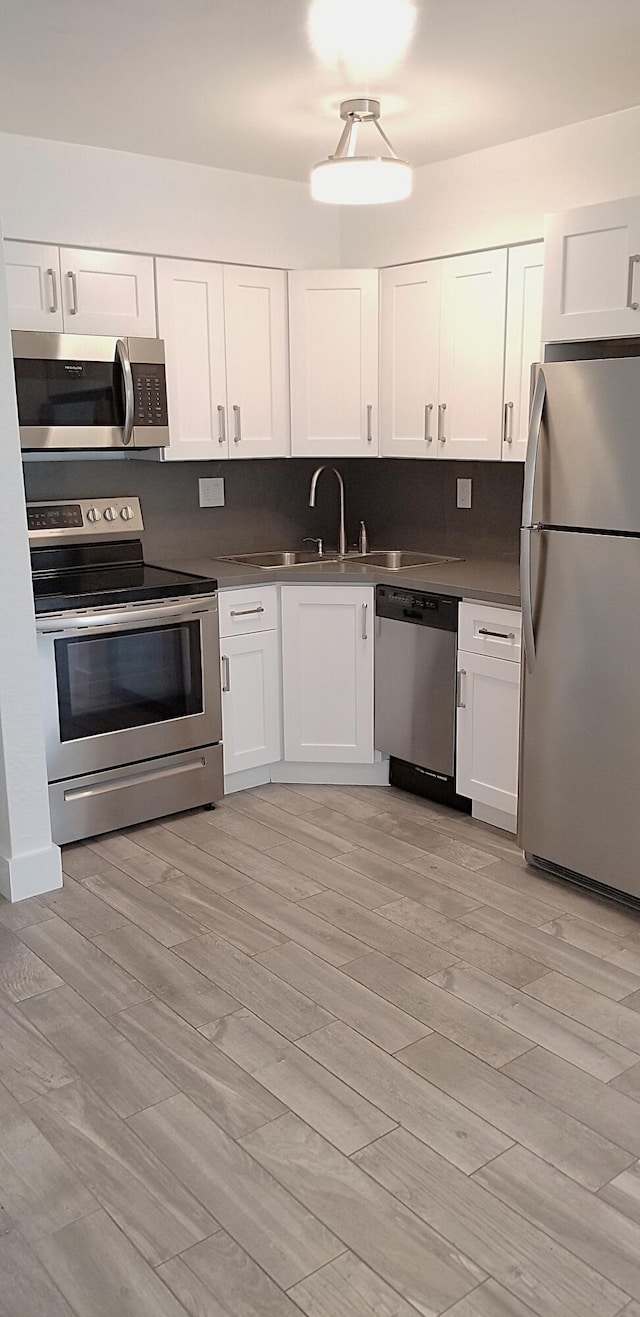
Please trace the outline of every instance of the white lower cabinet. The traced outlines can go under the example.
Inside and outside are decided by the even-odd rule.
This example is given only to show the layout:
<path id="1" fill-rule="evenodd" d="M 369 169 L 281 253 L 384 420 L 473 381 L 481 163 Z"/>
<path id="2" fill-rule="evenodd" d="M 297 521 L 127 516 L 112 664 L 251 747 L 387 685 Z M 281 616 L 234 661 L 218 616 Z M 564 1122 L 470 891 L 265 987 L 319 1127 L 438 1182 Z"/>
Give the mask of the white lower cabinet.
<path id="1" fill-rule="evenodd" d="M 283 586 L 281 593 L 282 615 L 284 738 L 284 759 L 289 762 L 372 764 L 374 760 L 373 707 L 374 590 L 371 586 Z"/>
<path id="2" fill-rule="evenodd" d="M 472 800 L 474 815 L 515 832 L 517 808 L 520 679 L 519 649 L 503 659 L 486 652 L 487 633 L 496 637 L 494 644 L 510 644 L 509 637 L 520 634 L 520 614 L 513 610 L 487 607 L 486 631 L 475 640 L 473 629 L 465 624 L 465 614 L 472 611 L 475 621 L 483 606 L 462 603 L 460 610 L 460 636 L 469 638 L 469 649 L 458 649 L 457 767 L 456 776 L 457 791 Z"/>
<path id="3" fill-rule="evenodd" d="M 276 586 L 260 591 L 253 590 L 220 592 L 223 741 L 224 779 L 280 760 L 282 751 L 280 644 L 277 626 Z"/>

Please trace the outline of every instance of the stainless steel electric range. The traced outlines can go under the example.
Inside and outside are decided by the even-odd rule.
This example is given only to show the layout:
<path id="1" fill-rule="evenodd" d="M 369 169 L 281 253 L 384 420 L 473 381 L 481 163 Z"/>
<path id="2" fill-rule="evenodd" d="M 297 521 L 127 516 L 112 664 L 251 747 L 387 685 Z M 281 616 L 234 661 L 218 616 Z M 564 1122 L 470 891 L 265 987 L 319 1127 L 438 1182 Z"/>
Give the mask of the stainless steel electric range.
<path id="1" fill-rule="evenodd" d="M 63 843 L 217 801 L 223 793 L 221 700 L 217 592 L 217 580 L 155 567 L 144 562 L 141 540 L 133 535 L 144 530 L 139 499 L 117 497 L 27 504 L 53 840 Z"/>

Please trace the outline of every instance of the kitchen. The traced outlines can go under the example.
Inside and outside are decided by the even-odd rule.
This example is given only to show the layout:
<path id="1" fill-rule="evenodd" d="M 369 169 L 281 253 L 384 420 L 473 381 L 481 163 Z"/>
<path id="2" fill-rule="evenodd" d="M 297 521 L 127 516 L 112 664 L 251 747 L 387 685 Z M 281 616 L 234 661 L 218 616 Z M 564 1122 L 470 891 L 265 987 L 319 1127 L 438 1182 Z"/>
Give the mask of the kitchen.
<path id="1" fill-rule="evenodd" d="M 22 106 L 1 121 L 2 215 L 9 316 L 3 307 L 4 587 L 11 632 L 1 648 L 2 824 L 7 1021 L 56 1056 L 56 1082 L 19 1083 L 10 1065 L 7 1102 L 66 1166 L 69 1215 L 8 1202 L 17 1311 L 32 1310 L 24 1286 L 38 1278 L 46 1311 L 95 1312 L 101 1278 L 120 1268 L 135 1288 L 132 1311 L 232 1310 L 243 1267 L 251 1312 L 279 1302 L 286 1311 L 398 1310 L 470 1313 L 632 1312 L 638 1292 L 632 1162 L 637 1155 L 637 915 L 526 866 L 515 833 L 521 604 L 518 565 L 532 342 L 631 340 L 634 335 L 639 112 L 627 91 L 618 100 L 488 141 L 415 168 L 414 196 L 396 206 L 320 207 L 300 180 L 145 154 L 133 136 L 75 144 L 68 127 L 48 141 Z M 53 507 L 75 521 L 77 502 L 114 552 L 133 536 L 107 535 L 107 509 L 129 510 L 148 565 L 218 581 L 227 782 L 214 812 L 147 811 L 64 851 L 65 887 L 52 838 L 23 489 L 36 535 Z M 45 455 L 26 444 L 23 487 L 9 333 L 47 332 L 42 322 L 17 323 L 16 287 L 33 289 L 32 269 L 44 315 L 61 315 L 55 332 L 165 339 L 170 442 L 165 453 Z M 415 612 L 416 594 L 461 600 L 451 670 L 459 738 L 482 681 L 501 703 L 479 703 L 480 761 L 463 760 L 474 818 L 392 786 L 374 722 L 379 590 L 413 597 L 390 601 Z M 163 1175 L 169 1208 L 160 1244 L 149 1239 L 149 1212 L 108 1197 L 104 1175 L 80 1170 L 71 1103 L 84 1087 L 83 1120 L 126 1151 L 128 1171 L 146 1148 L 145 1194 L 153 1196 Z M 283 1233 L 277 1250 L 245 1201 L 238 1217 L 221 1182 L 238 1174 L 251 1200 L 260 1182 Z M 371 552 L 387 549 L 459 560 L 394 569 L 352 554 L 364 520 Z M 322 539 L 325 562 L 262 569 L 227 559 L 272 551 L 314 552 Z M 475 1222 L 487 1214 L 510 1257 L 446 1215 L 460 1190 Z M 326 464 L 344 478 L 349 558 L 338 561 L 339 482 L 322 473 L 310 507 L 313 471 Z M 130 279 L 136 280 L 135 325 L 97 317 Z M 102 1037 L 116 1087 L 78 1050 L 79 1029 Z M 440 362 L 439 378 L 427 379 L 408 349 L 423 341 Z M 336 1196 L 325 1205 L 303 1173 L 309 1155 Z M 335 97 L 310 161 L 328 151 L 338 121 Z M 520 372 L 509 389 L 509 324 L 519 326 Z M 271 429 L 251 424 L 267 392 L 280 421 Z M 173 1248 L 170 1224 L 186 1191 L 188 1227 Z M 189 1159 L 188 1142 L 211 1149 L 203 1179 Z M 606 790 L 607 810 L 632 823 L 633 806 Z M 449 1133 L 457 1122 L 475 1151 L 457 1154 Z M 559 350 L 545 374 L 552 405 L 561 362 Z M 126 1083 L 116 1059 L 126 1039 L 134 1075 Z M 451 1269 L 438 1250 L 442 1234 L 463 1261 Z M 412 153 L 382 103 L 383 123 L 397 145 Z M 337 1185 L 347 1175 L 353 1210 L 342 1215 Z M 185 1074 L 186 1055 L 205 1076 L 207 1093 Z M 570 1218 L 581 1216 L 587 1244 L 571 1235 Z M 450 341 L 459 343 L 464 369 L 456 376 Z M 633 707 L 633 672 L 621 672 Z M 228 1080 L 234 1103 L 214 1096 Z M 282 1241 L 296 1229 L 296 1258 Z M 474 278 L 488 291 L 464 297 Z M 585 529 L 620 529 L 590 518 Z M 265 288 L 272 313 L 264 338 Z M 353 333 L 355 303 L 367 309 Z M 265 387 L 265 341 L 273 373 Z M 552 1199 L 567 1213 L 552 1221 Z"/>

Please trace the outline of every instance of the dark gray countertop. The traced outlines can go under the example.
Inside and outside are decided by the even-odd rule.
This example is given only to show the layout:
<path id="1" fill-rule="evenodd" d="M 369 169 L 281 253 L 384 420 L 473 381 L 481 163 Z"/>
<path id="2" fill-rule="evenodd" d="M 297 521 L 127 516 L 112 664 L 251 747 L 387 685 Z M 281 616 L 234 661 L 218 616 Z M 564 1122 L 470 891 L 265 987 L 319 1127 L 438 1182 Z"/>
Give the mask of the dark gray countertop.
<path id="1" fill-rule="evenodd" d="M 395 572 L 368 565 L 360 559 L 350 558 L 340 562 L 316 562 L 288 568 L 259 569 L 222 560 L 200 557 L 163 560 L 159 565 L 192 573 L 217 577 L 219 588 L 251 586 L 259 583 L 313 583 L 392 584 L 413 589 L 421 589 L 518 607 L 520 603 L 519 568 L 516 560 L 470 558 L 446 564 L 405 569 Z"/>

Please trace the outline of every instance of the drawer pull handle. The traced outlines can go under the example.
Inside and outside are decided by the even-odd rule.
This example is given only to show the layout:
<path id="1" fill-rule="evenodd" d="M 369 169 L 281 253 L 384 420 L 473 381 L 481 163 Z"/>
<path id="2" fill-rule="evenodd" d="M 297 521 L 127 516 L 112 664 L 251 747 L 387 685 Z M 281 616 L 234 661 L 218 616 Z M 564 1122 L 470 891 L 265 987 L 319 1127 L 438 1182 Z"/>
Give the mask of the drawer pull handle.
<path id="1" fill-rule="evenodd" d="M 239 617 L 257 614 L 262 614 L 265 610 L 263 606 L 259 605 L 259 606 L 252 608 L 241 610 L 230 610 L 230 617 Z"/>
<path id="2" fill-rule="evenodd" d="M 462 699 L 462 679 L 466 674 L 466 670 L 462 669 L 457 671 L 456 690 L 456 707 L 462 709 L 466 708 L 466 704 Z"/>
<path id="3" fill-rule="evenodd" d="M 516 633 L 512 631 L 507 633 L 491 630 L 483 627 L 478 629 L 478 634 L 489 637 L 513 640 L 516 638 Z"/>
<path id="4" fill-rule="evenodd" d="M 241 409 L 239 405 L 235 404 L 234 403 L 233 408 L 235 422 L 234 439 L 234 443 L 239 444 L 242 438 L 241 421 Z"/>
<path id="5" fill-rule="evenodd" d="M 444 414 L 447 408 L 447 403 L 441 403 L 438 407 L 438 416 L 437 439 L 438 443 L 446 443 L 446 436 L 444 432 Z"/>
<path id="6" fill-rule="evenodd" d="M 367 443 L 371 444 L 373 442 L 372 423 L 372 411 L 373 409 L 372 404 L 368 404 L 366 409 L 367 417 Z"/>
<path id="7" fill-rule="evenodd" d="M 49 307 L 49 313 L 56 313 L 58 309 L 57 282 L 54 268 L 48 268 L 46 272 L 51 281 L 51 303 Z"/>
<path id="8" fill-rule="evenodd" d="M 366 641 L 368 637 L 367 625 L 368 603 L 363 603 L 361 607 L 362 609 L 361 615 L 362 621 L 361 637 L 363 641 Z"/>
<path id="9" fill-rule="evenodd" d="M 230 665 L 228 656 L 222 655 L 223 675 L 222 691 L 225 693 L 230 691 Z"/>
<path id="10" fill-rule="evenodd" d="M 70 314 L 74 315 L 78 313 L 77 281 L 75 271 L 67 271 L 67 277 L 70 282 L 71 300 L 69 309 Z"/>
<path id="11" fill-rule="evenodd" d="M 514 406 L 513 402 L 505 402 L 504 407 L 504 443 L 511 445 L 513 442 L 512 424 L 513 422 L 513 412 Z"/>
<path id="12" fill-rule="evenodd" d="M 219 432 L 218 441 L 221 445 L 226 444 L 227 439 L 226 432 L 226 409 L 222 404 L 218 404 L 217 408 L 219 419 Z"/>

